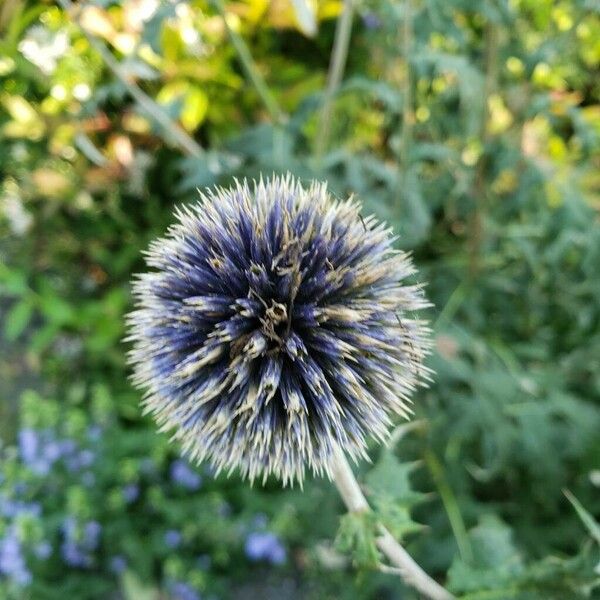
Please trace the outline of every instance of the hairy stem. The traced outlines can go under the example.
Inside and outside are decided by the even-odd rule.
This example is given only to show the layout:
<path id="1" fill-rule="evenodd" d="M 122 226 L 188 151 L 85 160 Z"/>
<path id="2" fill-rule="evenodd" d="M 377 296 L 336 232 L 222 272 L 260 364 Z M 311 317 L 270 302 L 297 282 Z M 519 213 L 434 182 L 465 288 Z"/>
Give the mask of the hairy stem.
<path id="1" fill-rule="evenodd" d="M 380 526 L 380 535 L 377 540 L 377 545 L 379 549 L 397 569 L 404 582 L 412 587 L 431 600 L 453 600 L 454 596 L 447 591 L 428 575 L 424 571 L 395 539 L 385 527 Z M 335 484 L 346 506 L 350 512 L 362 512 L 370 510 L 368 503 L 342 451 L 338 449 L 335 455 L 332 466 L 332 472 Z"/>
<path id="2" fill-rule="evenodd" d="M 353 0 L 345 0 L 342 13 L 337 22 L 333 48 L 331 56 L 324 99 L 319 118 L 315 144 L 315 155 L 318 162 L 327 148 L 331 127 L 331 118 L 333 99 L 338 89 L 342 79 L 347 59 L 352 26 L 354 4 Z"/>
<path id="3" fill-rule="evenodd" d="M 222 0 L 212 0 L 213 5 L 222 18 L 228 35 L 233 46 L 238 56 L 239 61 L 246 75 L 253 86 L 271 117 L 275 122 L 280 124 L 285 122 L 286 116 L 274 97 L 254 61 L 247 45 L 243 39 L 235 30 L 231 28 L 227 20 L 226 13 Z"/>
<path id="4" fill-rule="evenodd" d="M 204 149 L 176 123 L 167 114 L 162 108 L 139 87 L 106 47 L 83 27 L 78 17 L 74 12 L 74 6 L 71 0 L 58 0 L 59 4 L 78 26 L 90 44 L 100 55 L 108 68 L 121 82 L 125 86 L 129 93 L 149 116 L 155 120 L 170 136 L 187 155 L 198 157 L 203 157 Z M 83 7 L 78 5 L 78 11 Z"/>

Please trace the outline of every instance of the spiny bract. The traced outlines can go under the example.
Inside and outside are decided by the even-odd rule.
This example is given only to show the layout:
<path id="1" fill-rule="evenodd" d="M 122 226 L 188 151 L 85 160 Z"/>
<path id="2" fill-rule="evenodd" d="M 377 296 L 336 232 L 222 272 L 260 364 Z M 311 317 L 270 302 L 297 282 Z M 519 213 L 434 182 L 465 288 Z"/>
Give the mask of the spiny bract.
<path id="1" fill-rule="evenodd" d="M 402 283 L 414 270 L 407 254 L 393 249 L 391 231 L 372 217 L 361 218 L 359 204 L 353 200 L 333 201 L 324 184 L 314 182 L 306 189 L 289 176 L 207 192 L 198 204 L 176 211 L 177 222 L 163 238 L 153 241 L 147 253 L 147 265 L 156 270 L 139 275 L 133 283 L 137 309 L 129 316 L 131 352 L 135 384 L 146 390 L 144 406 L 165 430 L 171 430 L 191 459 L 207 459 L 219 470 L 237 468 L 251 479 L 272 474 L 286 482 L 301 481 L 307 466 L 315 473 L 330 473 L 330 463 L 335 447 L 340 447 L 352 457 L 365 456 L 368 435 L 383 441 L 389 431 L 391 412 L 409 417 L 409 395 L 428 370 L 421 364 L 429 346 L 428 329 L 422 321 L 412 318 L 414 311 L 427 306 L 420 286 Z"/>

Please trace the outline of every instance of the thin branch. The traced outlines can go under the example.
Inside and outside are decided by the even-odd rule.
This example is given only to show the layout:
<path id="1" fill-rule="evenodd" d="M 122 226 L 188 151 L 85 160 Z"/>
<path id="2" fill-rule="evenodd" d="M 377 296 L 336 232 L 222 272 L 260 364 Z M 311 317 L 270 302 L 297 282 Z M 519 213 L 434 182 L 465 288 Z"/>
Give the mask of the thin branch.
<path id="1" fill-rule="evenodd" d="M 342 79 L 346 64 L 351 34 L 354 5 L 353 0 L 345 0 L 342 13 L 337 22 L 333 48 L 331 56 L 327 80 L 327 84 L 322 107 L 320 112 L 315 143 L 315 155 L 318 162 L 327 148 L 331 127 L 331 116 L 333 105 L 333 98 L 337 92 Z"/>
<path id="2" fill-rule="evenodd" d="M 226 13 L 222 0 L 212 0 L 213 5 L 222 18 L 228 35 L 233 46 L 237 53 L 240 63 L 248 78 L 256 90 L 264 105 L 274 121 L 279 124 L 284 123 L 287 119 L 286 115 L 271 92 L 262 75 L 256 65 L 254 61 L 247 45 L 243 39 L 235 30 L 231 28 L 227 20 Z"/>
<path id="3" fill-rule="evenodd" d="M 473 198 L 474 206 L 471 214 L 469 226 L 469 275 L 472 280 L 478 273 L 480 268 L 480 257 L 484 234 L 485 192 L 485 177 L 488 160 L 487 151 L 491 136 L 489 128 L 489 99 L 496 87 L 497 80 L 499 39 L 498 34 L 498 29 L 492 21 L 487 22 L 485 32 L 485 76 L 482 103 L 482 111 L 480 129 L 480 136 L 484 150 L 477 163 L 473 189 Z"/>
<path id="4" fill-rule="evenodd" d="M 80 29 L 90 44 L 101 56 L 107 67 L 121 82 L 136 101 L 177 143 L 186 154 L 196 157 L 202 157 L 205 153 L 203 148 L 176 123 L 169 117 L 167 113 L 134 82 L 122 66 L 107 49 L 102 42 L 98 40 L 82 26 L 79 16 L 75 14 L 73 3 L 69 0 L 58 0 L 60 5 Z M 82 6 L 78 6 L 79 11 Z"/>
<path id="5" fill-rule="evenodd" d="M 392 564 L 396 573 L 400 575 L 406 584 L 411 586 L 431 600 L 453 600 L 454 596 L 447 591 L 428 575 L 424 571 L 395 539 L 385 527 L 380 526 L 380 535 L 377 539 L 377 546 Z M 337 488 L 345 504 L 350 512 L 364 512 L 370 510 L 368 503 L 342 451 L 337 449 L 332 466 L 332 474 Z"/>
<path id="6" fill-rule="evenodd" d="M 412 141 L 412 129 L 414 118 L 412 91 L 412 74 L 411 67 L 413 36 L 413 29 L 412 0 L 405 0 L 403 4 L 404 8 L 403 22 L 399 44 L 402 48 L 402 55 L 405 65 L 405 72 L 402 84 L 402 111 L 400 141 L 397 154 L 398 162 L 396 199 L 396 204 L 400 207 L 404 186 L 410 166 L 410 156 Z"/>
<path id="7" fill-rule="evenodd" d="M 433 479 L 437 487 L 449 520 L 459 551 L 461 557 L 466 563 L 471 563 L 473 559 L 473 553 L 463 518 L 458 506 L 454 492 L 444 477 L 443 469 L 438 459 L 433 452 L 427 450 L 425 456 L 425 461 L 431 473 Z"/>
<path id="8" fill-rule="evenodd" d="M 413 33 L 412 30 L 412 4 L 411 0 L 405 0 L 404 5 L 404 16 L 402 34 L 402 51 L 405 63 L 405 77 L 403 83 L 403 107 L 400 152 L 400 158 L 401 168 L 404 170 L 408 169 L 409 161 L 410 148 L 412 140 L 412 128 L 414 116 L 412 102 L 412 77 L 411 68 L 412 46 Z"/>

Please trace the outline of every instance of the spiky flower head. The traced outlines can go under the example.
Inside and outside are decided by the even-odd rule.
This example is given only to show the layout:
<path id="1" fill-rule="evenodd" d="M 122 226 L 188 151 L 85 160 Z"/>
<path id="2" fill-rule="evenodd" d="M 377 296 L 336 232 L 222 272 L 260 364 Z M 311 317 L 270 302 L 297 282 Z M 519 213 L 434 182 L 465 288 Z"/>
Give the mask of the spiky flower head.
<path id="1" fill-rule="evenodd" d="M 177 221 L 164 236 L 151 244 L 145 258 L 153 271 L 139 275 L 134 282 L 136 309 L 129 317 L 134 383 L 145 390 L 144 405 L 164 430 L 170 430 L 192 459 L 207 459 L 218 469 L 239 470 L 251 479 L 272 474 L 287 482 L 302 481 L 306 466 L 316 473 L 330 473 L 330 462 L 337 446 L 355 459 L 365 453 L 369 436 L 384 442 L 394 414 L 410 416 L 410 394 L 428 370 L 421 364 L 429 346 L 428 327 L 413 314 L 427 305 L 420 286 L 405 283 L 414 270 L 408 254 L 394 249 L 392 231 L 371 216 L 362 219 L 357 201 L 334 201 L 323 184 L 314 182 L 307 188 L 289 176 L 205 192 L 199 203 L 176 211 Z"/>

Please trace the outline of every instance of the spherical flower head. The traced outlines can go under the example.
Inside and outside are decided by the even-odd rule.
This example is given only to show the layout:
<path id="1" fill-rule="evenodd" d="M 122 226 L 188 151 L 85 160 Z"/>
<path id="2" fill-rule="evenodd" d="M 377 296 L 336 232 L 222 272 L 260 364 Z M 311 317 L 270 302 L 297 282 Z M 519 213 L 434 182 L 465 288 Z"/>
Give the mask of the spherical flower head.
<path id="1" fill-rule="evenodd" d="M 272 474 L 285 482 L 302 481 L 306 469 L 329 474 L 333 454 L 339 447 L 354 459 L 365 455 L 369 436 L 384 442 L 394 414 L 410 417 L 410 395 L 428 373 L 422 363 L 429 347 L 429 329 L 414 313 L 427 305 L 421 287 L 405 281 L 415 272 L 408 254 L 394 249 L 392 231 L 373 217 L 360 217 L 360 205 L 353 200 L 334 201 L 324 184 L 314 182 L 306 188 L 289 176 L 205 192 L 199 203 L 176 211 L 177 220 L 164 237 L 153 242 L 145 256 L 151 272 L 140 274 L 134 281 L 135 310 L 129 317 L 133 381 L 145 391 L 145 411 L 152 413 L 164 430 L 170 430 L 192 460 L 208 460 L 218 471 L 238 469 L 252 480 Z"/>

